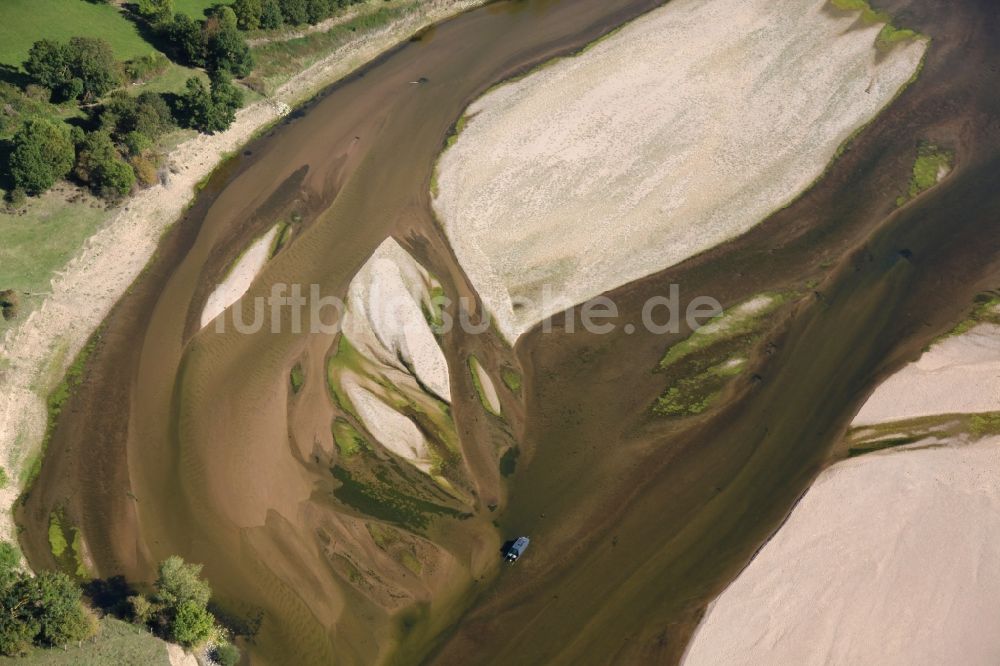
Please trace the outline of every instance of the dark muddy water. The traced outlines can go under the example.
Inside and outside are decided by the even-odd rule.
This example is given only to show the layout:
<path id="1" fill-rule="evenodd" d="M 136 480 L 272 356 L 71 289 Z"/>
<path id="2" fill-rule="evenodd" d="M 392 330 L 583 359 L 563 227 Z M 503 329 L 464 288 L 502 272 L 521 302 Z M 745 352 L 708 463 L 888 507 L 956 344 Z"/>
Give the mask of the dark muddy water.
<path id="1" fill-rule="evenodd" d="M 625 320 L 636 320 L 644 300 L 676 282 L 687 295 L 710 294 L 731 305 L 762 291 L 798 291 L 802 296 L 781 310 L 751 358 L 752 369 L 730 387 L 721 407 L 693 420 L 651 419 L 649 408 L 667 380 L 652 371 L 671 339 L 644 334 L 528 333 L 513 354 L 491 336 L 450 336 L 443 340 L 455 384 L 454 414 L 479 502 L 468 521 L 442 520 L 427 536 L 443 550 L 442 574 L 411 588 L 408 603 L 396 606 L 346 583 L 324 550 L 332 533 L 361 560 L 367 553 L 352 536 L 359 520 L 328 500 L 331 403 L 325 387 L 325 361 L 334 340 L 328 335 L 198 333 L 196 322 L 209 287 L 248 240 L 280 219 L 301 214 L 300 234 L 265 270 L 250 295 L 266 295 L 275 282 L 319 284 L 325 293 L 343 294 L 349 280 L 383 238 L 394 234 L 457 295 L 472 292 L 430 215 L 428 192 L 432 165 L 450 127 L 470 101 L 492 84 L 553 56 L 579 47 L 659 2 L 590 0 L 528 1 L 493 4 L 449 21 L 331 89 L 218 175 L 163 244 L 158 258 L 105 322 L 84 383 L 63 413 L 40 477 L 20 515 L 25 550 L 34 566 L 53 566 L 45 538 L 50 510 L 59 506 L 82 531 L 97 572 L 148 582 L 154 562 L 174 552 L 203 563 L 224 608 L 236 616 L 263 618 L 251 655 L 261 663 L 519 663 L 669 663 L 677 660 L 702 608 L 744 565 L 826 463 L 852 414 L 878 380 L 963 316 L 976 292 L 1000 286 L 1000 194 L 994 184 L 1000 144 L 1000 89 L 996 85 L 1000 24 L 997 9 L 987 2 L 892 2 L 886 7 L 934 39 L 922 77 L 861 135 L 815 188 L 744 237 L 615 293 Z M 466 354 L 524 369 L 523 403 L 504 395 L 508 425 L 483 417 L 466 371 Z M 900 210 L 894 209 L 921 139 L 934 141 L 957 152 L 957 168 L 944 184 Z M 495 565 L 498 539 L 517 533 L 532 534 L 531 556 L 503 572 Z M 514 436 L 522 451 L 509 487 L 488 452 Z M 306 390 L 290 399 L 287 373 L 297 361 L 306 368 Z"/>

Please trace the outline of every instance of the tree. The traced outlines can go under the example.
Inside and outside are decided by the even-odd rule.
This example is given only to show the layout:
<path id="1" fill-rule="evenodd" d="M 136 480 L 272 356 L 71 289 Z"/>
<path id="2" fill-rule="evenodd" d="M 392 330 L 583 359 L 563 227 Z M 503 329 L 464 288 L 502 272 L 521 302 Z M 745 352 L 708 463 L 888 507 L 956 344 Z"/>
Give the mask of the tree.
<path id="1" fill-rule="evenodd" d="M 293 25 L 299 25 L 308 22 L 307 0 L 279 0 L 280 9 L 285 23 Z"/>
<path id="2" fill-rule="evenodd" d="M 261 5 L 262 7 L 260 19 L 260 28 L 267 30 L 277 29 L 282 25 L 284 21 L 278 0 L 262 0 Z"/>
<path id="3" fill-rule="evenodd" d="M 50 647 L 59 646 L 84 639 L 94 632 L 94 624 L 81 605 L 81 590 L 75 582 L 62 572 L 43 572 L 34 577 L 24 577 L 12 587 L 16 595 L 28 600 L 29 611 L 37 625 L 37 632 L 34 638 L 36 644 Z"/>
<path id="4" fill-rule="evenodd" d="M 190 602 L 202 607 L 206 606 L 211 596 L 211 591 L 208 583 L 200 578 L 202 565 L 185 563 L 180 556 L 171 556 L 162 562 L 159 566 L 157 579 L 155 583 L 158 601 L 179 611 L 181 606 Z"/>
<path id="5" fill-rule="evenodd" d="M 330 0 L 307 0 L 306 5 L 307 16 L 309 24 L 315 24 L 330 16 L 335 8 L 335 3 Z"/>
<path id="6" fill-rule="evenodd" d="M 177 642 L 186 646 L 191 646 L 202 642 L 209 636 L 214 625 L 214 619 L 204 606 L 192 601 L 186 601 L 179 606 L 171 624 L 171 637 Z"/>
<path id="7" fill-rule="evenodd" d="M 116 60 L 110 44 L 104 38 L 72 37 L 69 43 L 69 52 L 72 59 L 72 68 L 74 75 L 82 81 L 83 89 L 82 95 L 85 100 L 94 99 L 103 95 L 122 83 L 121 64 Z"/>
<path id="8" fill-rule="evenodd" d="M 206 48 L 206 63 L 209 71 L 225 71 L 234 76 L 242 78 L 250 74 L 253 66 L 253 61 L 248 44 L 237 28 L 224 24 L 207 39 Z"/>
<path id="9" fill-rule="evenodd" d="M 28 57 L 23 66 L 28 75 L 38 84 L 54 91 L 62 87 L 72 78 L 71 61 L 67 46 L 52 40 L 44 39 L 35 42 L 30 49 Z"/>
<path id="10" fill-rule="evenodd" d="M 172 21 L 163 24 L 163 33 L 175 50 L 175 55 L 186 64 L 194 66 L 205 66 L 205 46 L 201 26 L 193 19 L 184 13 L 177 13 Z"/>
<path id="11" fill-rule="evenodd" d="M 170 19 L 174 13 L 174 5 L 173 0 L 138 0 L 138 13 L 150 23 L 154 26 Z"/>
<path id="12" fill-rule="evenodd" d="M 23 654 L 32 643 L 47 647 L 59 646 L 86 638 L 95 631 L 94 619 L 86 612 L 81 603 L 81 591 L 74 581 L 63 573 L 44 572 L 35 577 L 21 574 L 9 585 L 0 592 L 0 651 L 9 655 Z"/>
<path id="13" fill-rule="evenodd" d="M 263 11 L 263 5 L 262 0 L 235 0 L 232 6 L 232 8 L 237 18 L 238 27 L 243 30 L 258 30 L 261 26 L 261 18 Z"/>
<path id="14" fill-rule="evenodd" d="M 183 123 L 190 127 L 205 133 L 212 133 L 226 130 L 235 119 L 236 110 L 241 106 L 243 99 L 242 92 L 231 83 L 223 70 L 212 77 L 211 90 L 198 78 L 192 78 L 187 81 L 185 91 L 180 97 L 177 103 L 178 112 Z"/>
<path id="15" fill-rule="evenodd" d="M 16 186 L 24 189 L 28 194 L 37 195 L 48 189 L 60 178 L 64 177 L 73 166 L 74 149 L 69 130 L 65 124 L 41 118 L 27 120 L 13 138 L 13 149 L 9 161 L 10 172 Z"/>

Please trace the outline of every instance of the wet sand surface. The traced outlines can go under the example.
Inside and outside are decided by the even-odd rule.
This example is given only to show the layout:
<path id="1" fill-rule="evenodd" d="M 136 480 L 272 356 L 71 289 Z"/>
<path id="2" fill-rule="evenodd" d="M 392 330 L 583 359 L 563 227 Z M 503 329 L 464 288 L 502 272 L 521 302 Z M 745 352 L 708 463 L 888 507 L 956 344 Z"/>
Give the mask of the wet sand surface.
<path id="1" fill-rule="evenodd" d="M 928 0 L 887 2 L 885 8 L 933 39 L 922 77 L 861 135 L 819 184 L 789 207 L 737 240 L 614 292 L 624 321 L 637 322 L 643 301 L 677 283 L 685 299 L 710 294 L 729 306 L 765 291 L 799 290 L 806 294 L 778 311 L 750 359 L 751 369 L 728 388 L 721 407 L 689 420 L 654 419 L 649 408 L 669 378 L 651 371 L 675 336 L 529 332 L 511 355 L 494 335 L 447 334 L 442 340 L 454 383 L 452 411 L 477 499 L 467 520 L 441 519 L 412 537 L 427 567 L 419 578 L 374 564 L 402 600 L 353 583 L 339 563 L 347 555 L 368 563 L 380 556 L 362 539 L 365 518 L 332 499 L 330 423 L 335 412 L 323 380 L 333 335 L 198 333 L 198 318 L 207 295 L 241 248 L 279 219 L 301 214 L 297 236 L 266 267 L 248 294 L 265 296 L 276 282 L 318 283 L 326 294 L 339 294 L 382 239 L 391 233 L 455 296 L 472 292 L 430 215 L 427 194 L 432 164 L 450 127 L 470 101 L 500 79 L 592 40 L 657 2 L 551 1 L 498 3 L 447 22 L 331 90 L 221 171 L 164 242 L 158 257 L 100 330 L 85 382 L 63 411 L 40 476 L 20 514 L 25 552 L 35 567 L 53 566 L 45 538 L 50 510 L 60 506 L 84 534 L 96 573 L 149 582 L 155 562 L 174 552 L 204 564 L 222 607 L 238 617 L 263 619 L 250 653 L 255 663 L 475 663 L 670 663 L 678 660 L 703 608 L 751 558 L 825 464 L 856 410 L 878 381 L 963 317 L 977 292 L 1000 285 L 1000 195 L 997 191 L 1000 101 L 995 82 L 1000 14 L 988 0 L 941 4 Z M 942 185 L 896 211 L 920 139 L 955 150 L 956 169 Z M 509 364 L 525 374 L 519 397 L 502 392 L 504 422 L 484 413 L 467 368 L 471 352 L 490 370 Z M 531 534 L 532 550 L 515 568 L 499 570 L 496 551 L 502 536 Z M 495 453 L 517 439 L 521 454 L 508 484 L 498 472 Z M 305 368 L 306 388 L 290 396 L 288 373 L 297 362 Z"/>

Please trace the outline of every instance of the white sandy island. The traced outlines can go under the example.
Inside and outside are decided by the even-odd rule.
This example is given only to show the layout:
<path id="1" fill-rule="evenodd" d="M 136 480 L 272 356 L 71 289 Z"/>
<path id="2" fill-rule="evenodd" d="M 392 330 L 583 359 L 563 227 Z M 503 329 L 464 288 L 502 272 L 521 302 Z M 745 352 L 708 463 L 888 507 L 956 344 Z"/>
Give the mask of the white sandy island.
<path id="1" fill-rule="evenodd" d="M 374 437 L 388 450 L 423 471 L 429 473 L 432 465 L 427 442 L 417 426 L 407 417 L 386 403 L 373 393 L 359 384 L 357 377 L 350 373 L 344 373 L 341 379 L 341 385 L 365 426 Z"/>
<path id="2" fill-rule="evenodd" d="M 46 422 L 45 398 L 52 387 L 44 383 L 48 374 L 61 375 L 95 329 L 149 261 L 165 229 L 176 220 L 195 195 L 195 186 L 227 155 L 235 151 L 262 128 L 278 119 L 290 107 L 429 25 L 471 7 L 483 4 L 483 0 L 428 0 L 417 10 L 379 29 L 349 41 L 280 87 L 274 95 L 238 111 L 235 122 L 227 131 L 213 135 L 200 135 L 181 144 L 168 155 L 165 161 L 182 167 L 166 187 L 158 186 L 143 191 L 132 197 L 105 227 L 89 239 L 78 255 L 52 280 L 51 294 L 26 320 L 8 331 L 0 345 L 0 461 L 6 464 L 9 475 L 16 478 L 25 458 L 40 445 Z M 0 490 L 0 537 L 9 539 L 14 532 L 9 510 L 20 491 L 15 483 Z"/>
<path id="3" fill-rule="evenodd" d="M 275 225 L 271 230 L 253 242 L 250 246 L 236 261 L 220 284 L 215 288 L 206 301 L 201 317 L 201 327 L 207 325 L 245 294 L 270 257 L 279 226 Z"/>
<path id="4" fill-rule="evenodd" d="M 942 414 L 964 414 L 1000 411 L 1000 326 L 993 324 L 982 324 L 961 335 L 948 337 L 935 344 L 914 363 L 909 364 L 878 387 L 854 419 L 853 426 L 868 425 Z"/>
<path id="5" fill-rule="evenodd" d="M 877 664 L 881 666 L 939 666 L 943 664 L 995 666 L 1000 660 L 1000 541 L 1000 438 L 996 437 L 979 442 L 916 450 L 899 450 L 847 460 L 822 473 L 772 540 L 709 609 L 688 650 L 683 666 L 747 665 L 802 666 Z"/>
<path id="6" fill-rule="evenodd" d="M 387 238 L 377 249 L 352 280 L 348 288 L 347 307 L 342 324 L 344 334 L 355 348 L 375 362 L 412 374 L 425 387 L 438 397 L 450 403 L 451 397 L 450 377 L 446 359 L 425 316 L 425 311 L 432 311 L 432 290 L 438 286 L 423 268 L 392 238 Z"/>
<path id="7" fill-rule="evenodd" d="M 488 410 L 495 415 L 501 415 L 501 406 L 496 387 L 491 377 L 488 372 L 482 365 L 476 357 L 472 356 L 469 360 L 470 369 L 477 384 L 481 399 Z"/>
<path id="8" fill-rule="evenodd" d="M 914 75 L 926 48 L 925 40 L 906 41 L 881 54 L 875 44 L 881 25 L 863 25 L 858 13 L 836 12 L 823 0 L 673 0 L 575 57 L 564 59 L 518 81 L 497 88 L 471 105 L 463 132 L 440 159 L 436 208 L 457 256 L 506 337 L 511 341 L 544 317 L 673 264 L 748 230 L 815 182 L 846 138 L 880 111 Z M 546 284 L 553 295 L 545 303 Z"/>

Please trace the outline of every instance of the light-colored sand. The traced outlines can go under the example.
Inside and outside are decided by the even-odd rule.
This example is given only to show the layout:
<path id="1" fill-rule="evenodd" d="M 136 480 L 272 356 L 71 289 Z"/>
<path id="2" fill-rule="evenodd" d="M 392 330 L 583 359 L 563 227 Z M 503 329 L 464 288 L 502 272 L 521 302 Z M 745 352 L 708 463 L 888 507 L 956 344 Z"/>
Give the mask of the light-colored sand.
<path id="1" fill-rule="evenodd" d="M 344 334 L 356 349 L 374 361 L 413 374 L 423 386 L 445 401 L 451 401 L 450 378 L 446 359 L 425 317 L 424 310 L 431 308 L 431 291 L 437 284 L 417 262 L 392 238 L 388 238 L 378 248 L 352 280 L 348 290 L 347 309 L 342 322 Z"/>
<path id="2" fill-rule="evenodd" d="M 167 655 L 171 666 L 198 666 L 198 660 L 193 654 L 186 652 L 183 648 L 176 644 L 166 643 Z"/>
<path id="3" fill-rule="evenodd" d="M 270 231 L 255 241 L 251 245 L 237 260 L 223 280 L 207 298 L 201 317 L 201 327 L 206 326 L 227 308 L 243 296 L 249 288 L 268 260 L 279 226 L 275 225 Z"/>
<path id="4" fill-rule="evenodd" d="M 407 417 L 383 401 L 370 391 L 360 385 L 357 378 L 348 372 L 341 377 L 341 385 L 369 432 L 388 450 L 426 473 L 430 472 L 432 464 L 427 442 L 417 426 Z"/>
<path id="5" fill-rule="evenodd" d="M 574 58 L 565 59 L 486 95 L 468 108 L 468 122 L 455 144 L 441 158 L 435 205 L 458 257 L 507 338 L 511 340 L 550 314 L 673 264 L 745 231 L 793 198 L 820 176 L 842 142 L 886 105 L 915 72 L 927 45 L 922 41 L 904 42 L 880 59 L 874 43 L 881 26 L 860 24 L 858 15 L 830 12 L 825 0 L 673 0 Z M 549 284 L 555 297 L 542 304 L 543 284 Z M 530 304 L 515 310 L 512 304 L 526 299 Z"/>
<path id="6" fill-rule="evenodd" d="M 749 665 L 799 666 L 820 665 L 939 666 L 943 664 L 994 666 L 1000 662 L 1000 557 L 1000 437 L 973 444 L 875 454 L 842 462 L 823 473 L 792 513 L 786 524 L 731 586 L 714 602 L 688 650 L 684 666 Z"/>
<path id="7" fill-rule="evenodd" d="M 993 324 L 982 324 L 963 334 L 943 339 L 922 355 L 918 361 L 910 364 L 881 384 L 868 400 L 854 419 L 853 426 L 867 425 L 940 414 L 1000 411 L 1000 326 Z"/>
<path id="8" fill-rule="evenodd" d="M 53 279 L 51 296 L 21 324 L 7 332 L 0 346 L 0 461 L 15 479 L 29 453 L 36 450 L 44 433 L 46 419 L 45 396 L 52 387 L 41 381 L 50 374 L 60 375 L 116 301 L 138 275 L 152 255 L 164 230 L 176 219 L 194 196 L 194 186 L 217 165 L 223 156 L 236 150 L 260 129 L 279 118 L 290 106 L 343 76 L 429 24 L 476 5 L 484 0 L 429 0 L 415 12 L 383 28 L 352 40 L 282 86 L 273 97 L 253 104 L 238 112 L 235 123 L 225 132 L 210 136 L 204 134 L 183 143 L 169 154 L 167 161 L 180 169 L 167 186 L 147 189 L 132 197 L 104 228 L 90 238 L 79 254 Z M 0 538 L 10 538 L 14 531 L 9 509 L 20 491 L 15 483 L 0 491 Z"/>
<path id="9" fill-rule="evenodd" d="M 470 367 L 478 383 L 481 394 L 481 399 L 485 401 L 485 407 L 495 415 L 501 414 L 501 405 L 495 384 L 487 371 L 482 365 L 476 357 L 470 357 Z"/>

